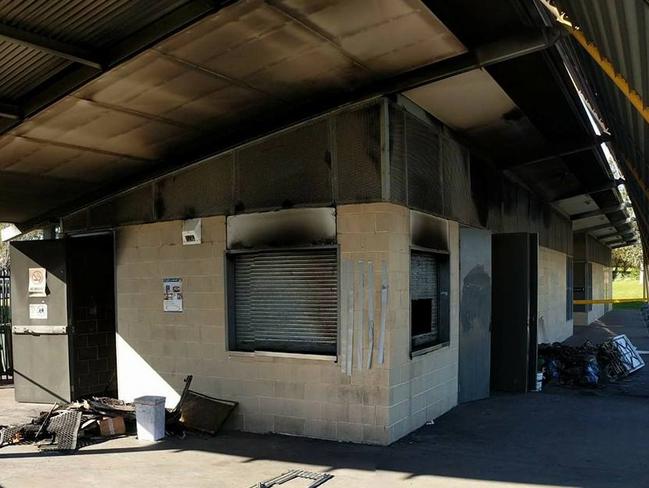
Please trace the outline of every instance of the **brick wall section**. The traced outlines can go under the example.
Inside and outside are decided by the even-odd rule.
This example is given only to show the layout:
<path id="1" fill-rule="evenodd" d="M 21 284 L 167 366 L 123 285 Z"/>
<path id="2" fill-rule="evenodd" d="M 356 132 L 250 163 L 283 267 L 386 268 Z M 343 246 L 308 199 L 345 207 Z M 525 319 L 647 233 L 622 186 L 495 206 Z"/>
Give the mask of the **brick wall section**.
<path id="1" fill-rule="evenodd" d="M 539 247 L 538 274 L 538 342 L 543 343 L 561 342 L 573 334 L 573 320 L 566 321 L 566 258 L 566 254 L 544 247 Z"/>
<path id="2" fill-rule="evenodd" d="M 410 359 L 410 310 L 407 271 L 399 288 L 400 303 L 391 332 L 390 365 L 390 377 L 389 438 L 391 442 L 424 425 L 426 421 L 434 419 L 457 405 L 459 344 L 459 229 L 457 223 L 449 222 L 450 280 L 450 345 Z M 398 253 L 398 261 L 403 269 L 409 270 L 409 238 L 405 243 L 401 242 Z"/>

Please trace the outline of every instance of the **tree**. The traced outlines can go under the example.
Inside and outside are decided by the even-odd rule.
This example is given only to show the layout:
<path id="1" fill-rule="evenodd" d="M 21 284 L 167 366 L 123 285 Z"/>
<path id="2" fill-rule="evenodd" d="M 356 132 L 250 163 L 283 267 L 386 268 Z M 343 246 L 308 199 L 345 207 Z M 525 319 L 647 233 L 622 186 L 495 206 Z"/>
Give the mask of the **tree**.
<path id="1" fill-rule="evenodd" d="M 614 249 L 612 253 L 613 268 L 613 279 L 615 279 L 619 276 L 627 276 L 633 271 L 639 271 L 642 265 L 643 257 L 642 248 L 640 244 L 635 244 L 633 245 Z"/>
<path id="2" fill-rule="evenodd" d="M 10 264 L 9 251 L 9 242 L 4 242 L 0 241 L 0 269 L 5 269 L 9 268 Z M 36 240 L 43 239 L 43 231 L 38 229 L 16 237 L 15 240 Z M 0 230 L 10 225 L 5 223 L 0 223 Z"/>

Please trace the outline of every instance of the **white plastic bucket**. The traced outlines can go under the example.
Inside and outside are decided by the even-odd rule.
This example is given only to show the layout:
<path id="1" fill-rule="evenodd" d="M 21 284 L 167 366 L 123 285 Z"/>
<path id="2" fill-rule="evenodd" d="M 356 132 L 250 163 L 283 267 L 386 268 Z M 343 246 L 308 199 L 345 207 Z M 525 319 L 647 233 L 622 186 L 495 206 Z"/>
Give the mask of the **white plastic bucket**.
<path id="1" fill-rule="evenodd" d="M 137 434 L 139 440 L 154 441 L 164 438 L 165 434 L 165 397 L 159 396 L 143 396 L 134 400 L 136 414 Z"/>
<path id="2" fill-rule="evenodd" d="M 543 380 L 543 376 L 544 376 L 542 372 L 537 372 L 536 375 L 536 391 L 538 392 L 542 391 Z"/>

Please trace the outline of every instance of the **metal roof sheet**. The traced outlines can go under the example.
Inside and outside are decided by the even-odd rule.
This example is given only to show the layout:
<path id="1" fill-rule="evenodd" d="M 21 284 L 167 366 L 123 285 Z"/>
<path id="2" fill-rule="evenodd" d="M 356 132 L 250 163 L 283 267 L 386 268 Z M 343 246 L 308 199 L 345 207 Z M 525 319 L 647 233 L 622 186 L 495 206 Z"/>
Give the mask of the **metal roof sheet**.
<path id="1" fill-rule="evenodd" d="M 572 0 L 559 0 L 559 7 L 566 11 L 571 21 L 582 30 L 587 38 L 596 45 L 605 58 L 610 59 L 615 68 L 643 98 L 645 104 L 649 103 L 649 11 L 649 3 L 644 1 Z M 597 106 L 614 139 L 612 143 L 626 179 L 628 190 L 634 204 L 645 245 L 649 244 L 649 165 L 649 125 L 601 69 L 578 44 L 576 48 L 595 93 Z"/>

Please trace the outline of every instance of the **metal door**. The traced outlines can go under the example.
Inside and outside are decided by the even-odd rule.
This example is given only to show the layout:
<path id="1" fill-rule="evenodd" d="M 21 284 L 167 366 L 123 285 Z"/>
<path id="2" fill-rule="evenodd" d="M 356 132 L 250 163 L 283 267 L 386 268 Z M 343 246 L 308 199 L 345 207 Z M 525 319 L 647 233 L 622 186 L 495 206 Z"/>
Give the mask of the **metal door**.
<path id="1" fill-rule="evenodd" d="M 14 241 L 11 246 L 11 302 L 13 337 L 15 395 L 17 401 L 43 403 L 58 401 L 71 401 L 71 392 L 68 323 L 67 286 L 66 265 L 66 246 L 63 240 Z M 46 268 L 46 295 L 41 297 L 28 293 L 30 268 Z M 45 305 L 39 314 L 30 311 L 30 305 Z"/>
<path id="2" fill-rule="evenodd" d="M 9 383 L 13 383 L 12 347 L 10 301 L 10 276 L 8 268 L 0 268 L 0 384 Z"/>
<path id="3" fill-rule="evenodd" d="M 459 402 L 466 402 L 488 397 L 490 389 L 490 372 L 491 338 L 490 324 L 491 320 L 491 232 L 467 227 L 460 227 L 460 320 L 459 343 Z"/>
<path id="4" fill-rule="evenodd" d="M 515 392 L 526 392 L 530 383 L 530 379 L 536 371 L 536 349 L 537 271 L 538 242 L 536 234 L 522 233 L 496 234 L 492 236 L 492 337 L 491 384 L 494 389 Z"/>

